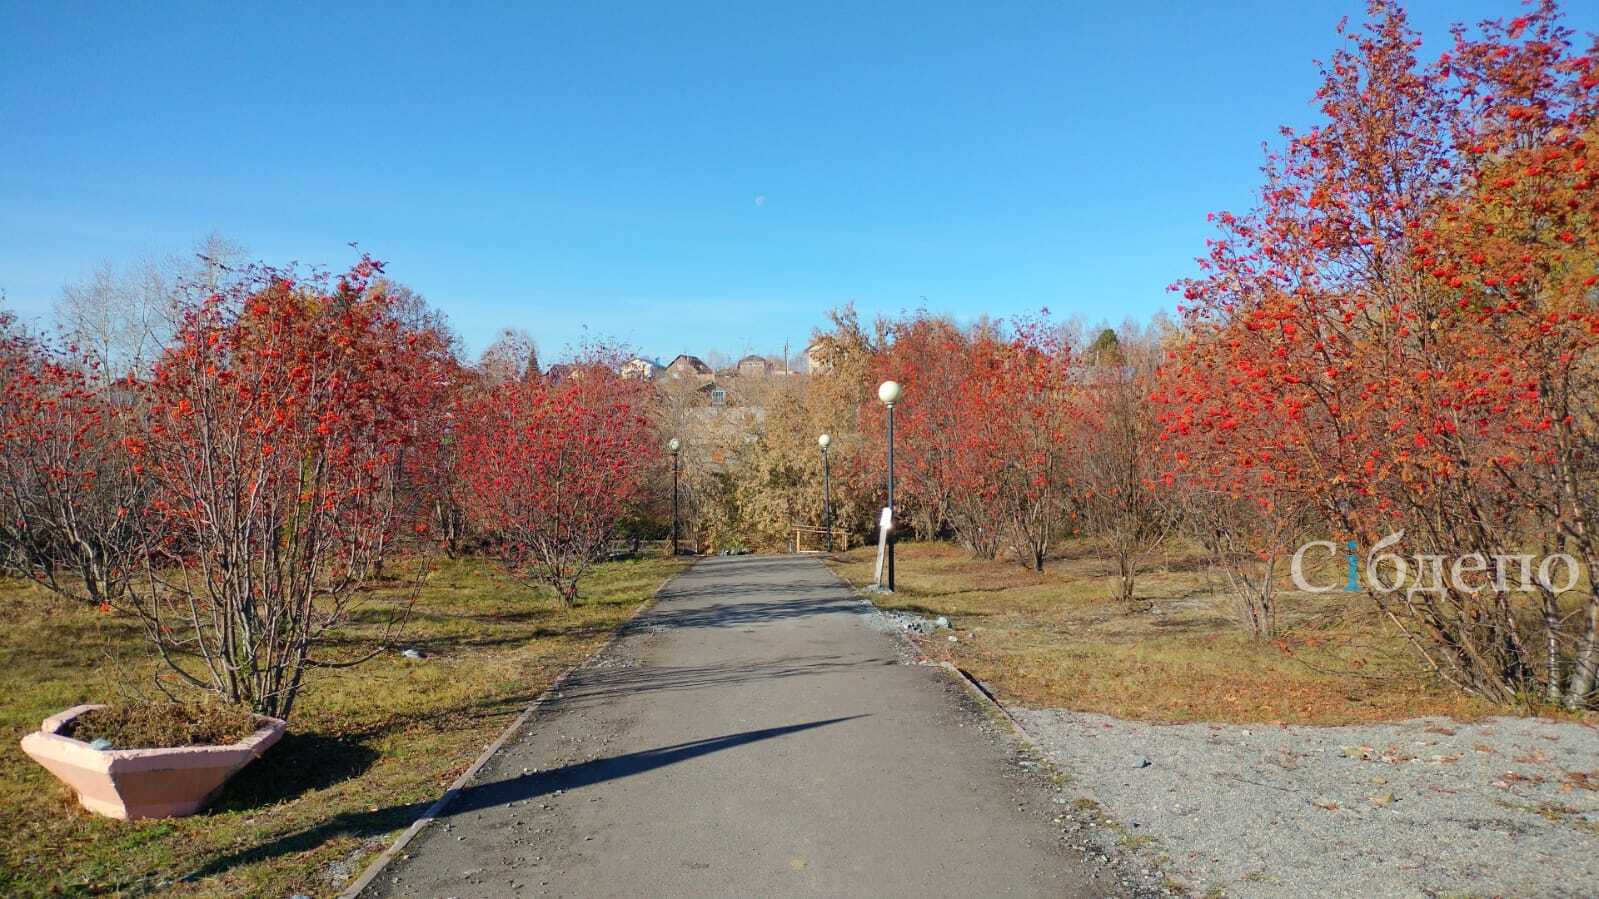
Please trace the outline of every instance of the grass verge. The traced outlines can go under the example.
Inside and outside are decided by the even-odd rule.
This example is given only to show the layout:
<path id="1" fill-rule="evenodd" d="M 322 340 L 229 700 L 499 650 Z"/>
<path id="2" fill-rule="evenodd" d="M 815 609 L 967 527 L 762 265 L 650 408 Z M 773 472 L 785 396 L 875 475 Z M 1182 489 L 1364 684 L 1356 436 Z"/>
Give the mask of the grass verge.
<path id="1" fill-rule="evenodd" d="M 1340 724 L 1433 715 L 1469 718 L 1504 711 L 1431 678 L 1418 664 L 1396 632 L 1364 596 L 1289 592 L 1282 596 L 1283 635 L 1272 641 L 1252 640 L 1228 613 L 1229 602 L 1210 579 L 1198 555 L 1179 544 L 1141 575 L 1137 592 L 1148 608 L 1129 609 L 1116 600 L 1111 564 L 1087 541 L 1075 541 L 1038 574 L 1009 561 L 978 561 L 948 543 L 901 544 L 897 550 L 896 594 L 872 597 L 880 607 L 949 617 L 960 642 L 950 643 L 946 631 L 918 639 L 927 655 L 955 663 L 994 688 L 1005 701 L 1033 706 L 1067 708 L 1141 720 Z M 875 546 L 834 556 L 834 570 L 857 586 L 872 582 Z"/>
<path id="2" fill-rule="evenodd" d="M 211 811 L 192 818 L 120 823 L 80 810 L 70 791 L 21 753 L 17 742 L 46 716 L 78 703 L 115 700 L 148 683 L 156 669 L 133 622 L 60 600 L 26 584 L 0 584 L 0 735 L 0 895 L 235 896 L 331 895 L 359 872 L 366 861 L 440 794 L 494 736 L 563 671 L 595 649 L 682 564 L 666 558 L 604 563 L 586 579 L 583 598 L 574 609 L 561 610 L 552 595 L 509 582 L 480 561 L 445 562 L 428 577 L 400 645 L 424 652 L 421 661 L 387 653 L 358 668 L 311 683 L 282 742 L 231 782 Z M 399 599 L 377 590 L 372 607 Z"/>

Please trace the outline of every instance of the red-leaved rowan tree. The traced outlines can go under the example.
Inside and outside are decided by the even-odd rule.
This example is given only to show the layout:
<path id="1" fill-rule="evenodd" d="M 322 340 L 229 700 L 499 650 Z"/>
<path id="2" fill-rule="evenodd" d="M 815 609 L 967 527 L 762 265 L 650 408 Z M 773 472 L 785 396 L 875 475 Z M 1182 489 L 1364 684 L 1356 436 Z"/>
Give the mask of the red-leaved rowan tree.
<path id="1" fill-rule="evenodd" d="M 632 504 L 642 499 L 645 477 L 660 470 L 662 449 L 652 426 L 654 394 L 647 382 L 621 378 L 612 366 L 592 358 L 572 366 L 557 384 L 539 376 L 499 382 L 463 402 L 457 412 L 458 450 L 469 520 L 490 538 L 490 549 L 515 576 L 551 587 L 565 607 L 576 602 L 581 578 L 594 562 L 601 560 Z"/>
<path id="2" fill-rule="evenodd" d="M 1453 50 L 1428 66 L 1414 58 L 1418 42 L 1397 4 L 1374 3 L 1372 23 L 1329 61 L 1318 97 L 1326 121 L 1307 133 L 1289 133 L 1286 148 L 1268 162 L 1262 207 L 1245 217 L 1223 216 L 1202 277 L 1182 285 L 1192 341 L 1174 368 L 1205 372 L 1190 385 L 1166 384 L 1176 403 L 1165 424 L 1246 441 L 1283 488 L 1317 504 L 1327 521 L 1368 548 L 1400 531 L 1410 554 L 1480 561 L 1537 551 L 1570 553 L 1581 569 L 1571 590 L 1539 581 L 1527 593 L 1494 577 L 1413 579 L 1398 590 L 1367 588 L 1441 677 L 1501 702 L 1534 697 L 1591 707 L 1599 658 L 1599 599 L 1594 596 L 1595 396 L 1599 185 L 1593 173 L 1599 86 L 1599 46 L 1577 55 L 1550 1 L 1510 23 L 1486 23 L 1474 37 L 1458 29 Z"/>
<path id="3" fill-rule="evenodd" d="M 974 335 L 966 375 L 947 404 L 954 408 L 955 529 L 979 554 L 1007 543 L 1020 564 L 1042 572 L 1051 544 L 1068 531 L 1077 511 L 1072 473 L 1077 464 L 1074 420 L 1079 407 L 1073 396 L 1072 356 L 1060 330 L 1041 320 L 1023 320 L 1011 324 L 1012 336 L 1004 341 L 993 335 Z"/>
<path id="4" fill-rule="evenodd" d="M 92 366 L 21 330 L 10 316 L 0 314 L 0 563 L 57 593 L 101 604 L 120 598 L 127 582 L 138 541 L 136 525 L 146 493 L 142 481 L 134 476 L 119 442 L 119 427 L 134 399 L 125 387 L 94 376 Z"/>
<path id="5" fill-rule="evenodd" d="M 386 292 L 367 289 L 380 264 L 366 258 L 336 280 L 320 275 L 297 281 L 290 273 L 263 269 L 241 278 L 235 288 L 190 302 L 175 338 L 144 385 L 147 413 L 125 440 L 136 470 L 152 491 L 143 572 L 130 582 L 129 603 L 162 657 L 182 682 L 269 715 L 289 716 L 311 670 L 353 666 L 383 650 L 384 635 L 365 648 L 329 643 L 361 601 L 357 589 L 381 561 L 396 524 L 395 471 L 404 448 L 412 442 L 415 409 L 437 401 L 432 383 L 436 361 L 394 315 Z M 390 611 L 391 626 L 403 618 L 403 608 Z"/>

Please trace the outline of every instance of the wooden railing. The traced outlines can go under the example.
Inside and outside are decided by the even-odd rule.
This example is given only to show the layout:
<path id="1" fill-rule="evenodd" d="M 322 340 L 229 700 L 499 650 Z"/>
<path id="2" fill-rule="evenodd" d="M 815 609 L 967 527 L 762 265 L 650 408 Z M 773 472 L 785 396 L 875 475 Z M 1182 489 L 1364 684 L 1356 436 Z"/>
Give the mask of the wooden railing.
<path id="1" fill-rule="evenodd" d="M 794 538 L 791 544 L 791 551 L 797 553 L 818 553 L 827 551 L 827 539 L 828 529 L 819 527 L 805 526 L 794 526 Z M 850 534 L 846 529 L 833 528 L 833 550 L 842 551 L 849 549 Z"/>

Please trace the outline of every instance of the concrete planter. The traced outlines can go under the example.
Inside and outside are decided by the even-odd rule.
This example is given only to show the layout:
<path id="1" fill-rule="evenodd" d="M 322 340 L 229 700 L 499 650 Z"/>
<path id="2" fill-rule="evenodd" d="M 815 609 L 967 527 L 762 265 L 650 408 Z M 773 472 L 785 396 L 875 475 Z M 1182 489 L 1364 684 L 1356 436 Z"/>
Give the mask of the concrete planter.
<path id="1" fill-rule="evenodd" d="M 258 731 L 238 743 L 220 746 L 196 746 L 152 749 L 100 750 L 63 734 L 76 717 L 101 705 L 79 705 L 44 720 L 39 731 L 26 735 L 20 743 L 24 752 L 77 792 L 80 803 L 88 810 L 117 819 L 159 818 L 191 815 L 202 809 L 232 775 L 263 753 L 284 734 L 285 721 L 263 717 Z"/>

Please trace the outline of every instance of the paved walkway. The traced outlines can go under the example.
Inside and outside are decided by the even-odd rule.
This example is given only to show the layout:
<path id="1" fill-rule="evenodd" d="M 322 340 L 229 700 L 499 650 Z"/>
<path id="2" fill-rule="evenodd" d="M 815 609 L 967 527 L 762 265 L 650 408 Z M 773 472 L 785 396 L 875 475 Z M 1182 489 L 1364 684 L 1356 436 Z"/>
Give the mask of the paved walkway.
<path id="1" fill-rule="evenodd" d="M 408 848 L 411 857 L 388 867 L 368 891 L 369 896 L 1099 896 L 1114 892 L 1114 880 L 1098 884 L 1084 864 L 1061 848 L 1048 805 L 1033 781 L 1010 762 L 1010 739 L 978 710 L 964 690 L 939 669 L 902 664 L 898 639 L 873 627 L 874 615 L 818 561 L 805 557 L 708 558 L 680 577 L 604 658 L 584 671 L 484 768 L 476 783 Z"/>

